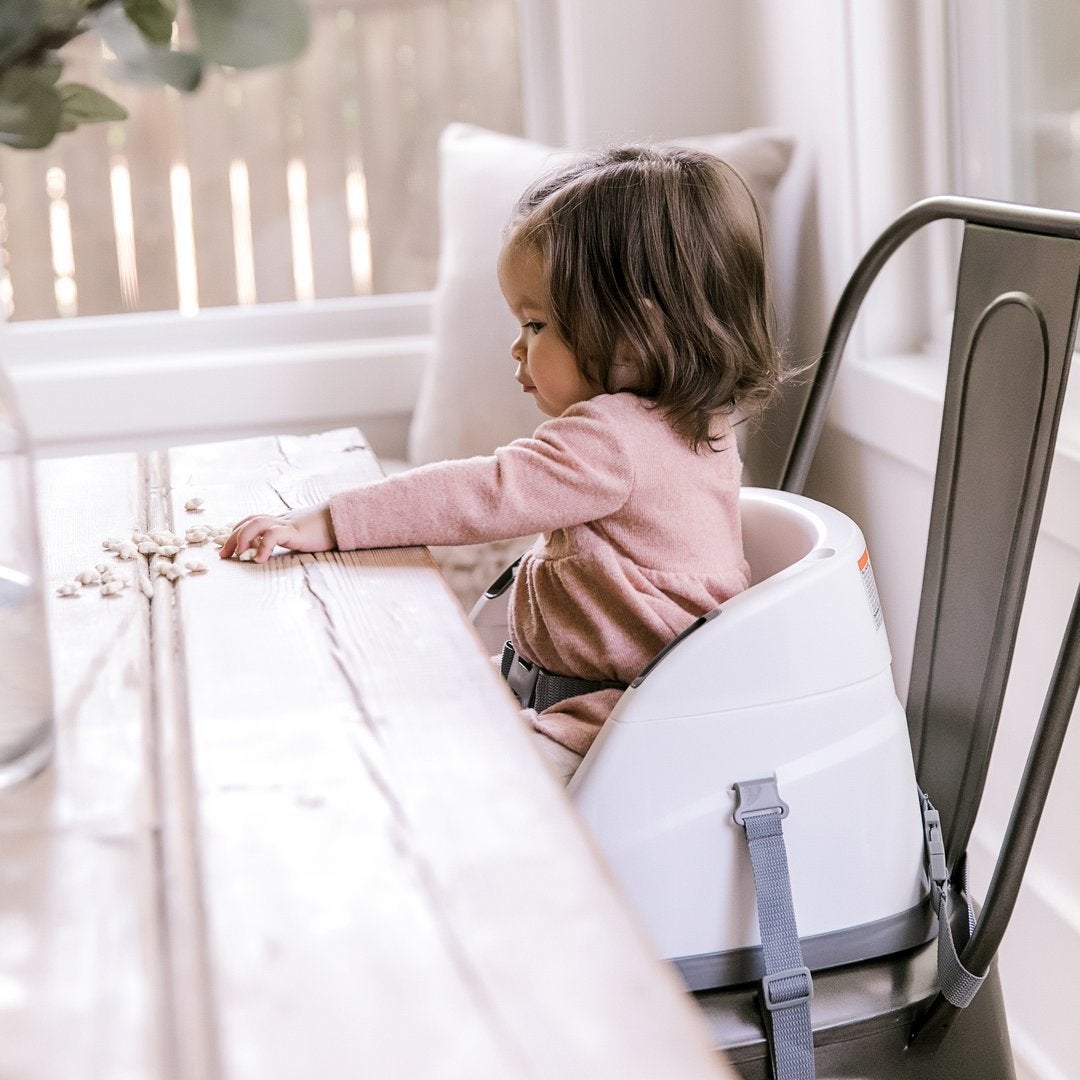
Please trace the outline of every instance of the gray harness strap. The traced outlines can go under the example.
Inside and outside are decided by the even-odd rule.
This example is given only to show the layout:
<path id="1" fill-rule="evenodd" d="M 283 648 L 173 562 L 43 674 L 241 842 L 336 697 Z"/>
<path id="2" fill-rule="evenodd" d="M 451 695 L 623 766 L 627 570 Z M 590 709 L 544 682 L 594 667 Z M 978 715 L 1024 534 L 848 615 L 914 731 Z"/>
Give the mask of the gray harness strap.
<path id="1" fill-rule="evenodd" d="M 745 831 L 754 879 L 765 971 L 761 996 L 767 1019 L 767 1035 L 777 1080 L 811 1080 L 816 1075 L 810 1009 L 812 978 L 803 961 L 794 913 L 782 823 L 789 809 L 780 796 L 774 777 L 735 783 L 736 803 L 734 819 Z M 957 1008 L 965 1008 L 972 1001 L 985 979 L 967 970 L 959 959 L 951 931 L 950 886 L 939 815 L 925 794 L 920 792 L 934 905 L 938 918 L 938 970 L 941 993 Z M 975 913 L 965 887 L 962 891 L 969 935 L 974 929 Z"/>
<path id="2" fill-rule="evenodd" d="M 524 708 L 534 708 L 538 713 L 566 699 L 604 689 L 626 689 L 628 684 L 615 681 L 591 680 L 551 673 L 518 655 L 512 643 L 508 640 L 502 649 L 501 672 Z"/>
<path id="3" fill-rule="evenodd" d="M 810 1007 L 813 990 L 811 973 L 803 962 L 794 910 L 782 822 L 789 808 L 780 797 L 774 777 L 734 783 L 736 798 L 734 821 L 744 828 L 753 872 L 765 975 L 762 981 L 761 1002 L 765 1011 L 766 1029 L 776 1080 L 812 1080 L 815 1076 L 814 1046 Z"/>
<path id="4" fill-rule="evenodd" d="M 959 958 L 951 927 L 950 878 L 947 866 L 939 813 L 925 793 L 920 793 L 923 812 L 930 875 L 935 909 L 938 919 L 938 971 L 941 994 L 952 1004 L 961 1010 L 969 1005 L 982 985 L 986 976 L 978 976 L 969 971 Z M 968 939 L 974 931 L 976 921 L 974 908 L 967 893 L 965 877 L 961 895 L 966 916 Z"/>

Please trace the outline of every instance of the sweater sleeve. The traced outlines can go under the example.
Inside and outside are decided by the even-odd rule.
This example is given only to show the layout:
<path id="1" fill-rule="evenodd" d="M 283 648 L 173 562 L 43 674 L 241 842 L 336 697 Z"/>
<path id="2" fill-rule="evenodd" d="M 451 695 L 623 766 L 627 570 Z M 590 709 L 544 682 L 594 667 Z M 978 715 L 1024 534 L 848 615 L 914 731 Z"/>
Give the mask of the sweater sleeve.
<path id="1" fill-rule="evenodd" d="M 337 545 L 341 550 L 412 545 L 452 545 L 484 542 L 543 532 L 596 520 L 616 511 L 625 503 L 633 487 L 633 467 L 624 436 L 594 400 L 574 406 L 561 416 L 540 425 L 533 437 L 514 441 L 488 456 L 434 463 L 341 493 L 329 500 Z"/>

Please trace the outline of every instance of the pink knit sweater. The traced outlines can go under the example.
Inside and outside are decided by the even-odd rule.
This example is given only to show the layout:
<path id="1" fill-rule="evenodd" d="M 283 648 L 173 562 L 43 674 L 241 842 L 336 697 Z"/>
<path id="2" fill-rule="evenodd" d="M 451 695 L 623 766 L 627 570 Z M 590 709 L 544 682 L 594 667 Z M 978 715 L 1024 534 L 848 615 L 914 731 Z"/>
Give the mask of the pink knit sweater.
<path id="1" fill-rule="evenodd" d="M 540 425 L 533 437 L 517 440 L 488 456 L 432 464 L 336 495 L 329 504 L 340 549 L 412 545 L 456 545 L 544 533 L 522 562 L 510 599 L 510 631 L 519 653 L 554 673 L 629 683 L 662 647 L 700 616 L 748 586 L 750 574 L 742 552 L 738 497 L 741 463 L 728 420 L 718 417 L 713 431 L 721 438 L 720 451 L 693 451 L 649 403 L 629 393 L 597 396 Z M 562 744 L 584 754 L 620 695 L 619 690 L 604 690 L 566 700 L 539 715 L 534 726 Z"/>

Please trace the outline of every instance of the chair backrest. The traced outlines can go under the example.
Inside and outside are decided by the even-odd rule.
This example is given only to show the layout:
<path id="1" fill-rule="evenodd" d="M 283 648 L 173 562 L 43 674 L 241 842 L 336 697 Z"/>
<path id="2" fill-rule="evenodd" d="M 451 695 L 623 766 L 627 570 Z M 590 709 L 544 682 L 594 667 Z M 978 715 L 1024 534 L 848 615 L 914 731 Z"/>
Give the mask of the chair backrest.
<path id="1" fill-rule="evenodd" d="M 949 866 L 954 869 L 965 851 L 982 795 L 1005 688 L 1045 492 L 1075 334 L 1080 280 L 1080 215 L 964 198 L 937 198 L 918 203 L 898 219 L 867 252 L 840 299 L 781 487 L 800 491 L 813 456 L 843 348 L 861 302 L 881 267 L 906 238 L 929 222 L 946 217 L 965 222 L 933 503 L 907 708 L 918 779 L 941 812 Z"/>

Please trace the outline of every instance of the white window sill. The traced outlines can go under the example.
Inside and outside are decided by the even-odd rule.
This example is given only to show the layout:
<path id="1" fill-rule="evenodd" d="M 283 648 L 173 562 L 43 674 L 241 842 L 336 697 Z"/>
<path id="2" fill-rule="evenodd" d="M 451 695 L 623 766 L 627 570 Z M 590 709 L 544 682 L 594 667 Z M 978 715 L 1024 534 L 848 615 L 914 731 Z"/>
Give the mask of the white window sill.
<path id="1" fill-rule="evenodd" d="M 419 294 L 202 312 L 188 319 L 171 313 L 79 319 L 66 322 L 11 324 L 0 328 L 0 348 L 16 387 L 30 432 L 41 454 L 59 454 L 150 446 L 276 430 L 305 431 L 345 424 L 374 425 L 381 418 L 396 418 L 400 427 L 412 410 L 430 348 L 430 294 Z"/>

